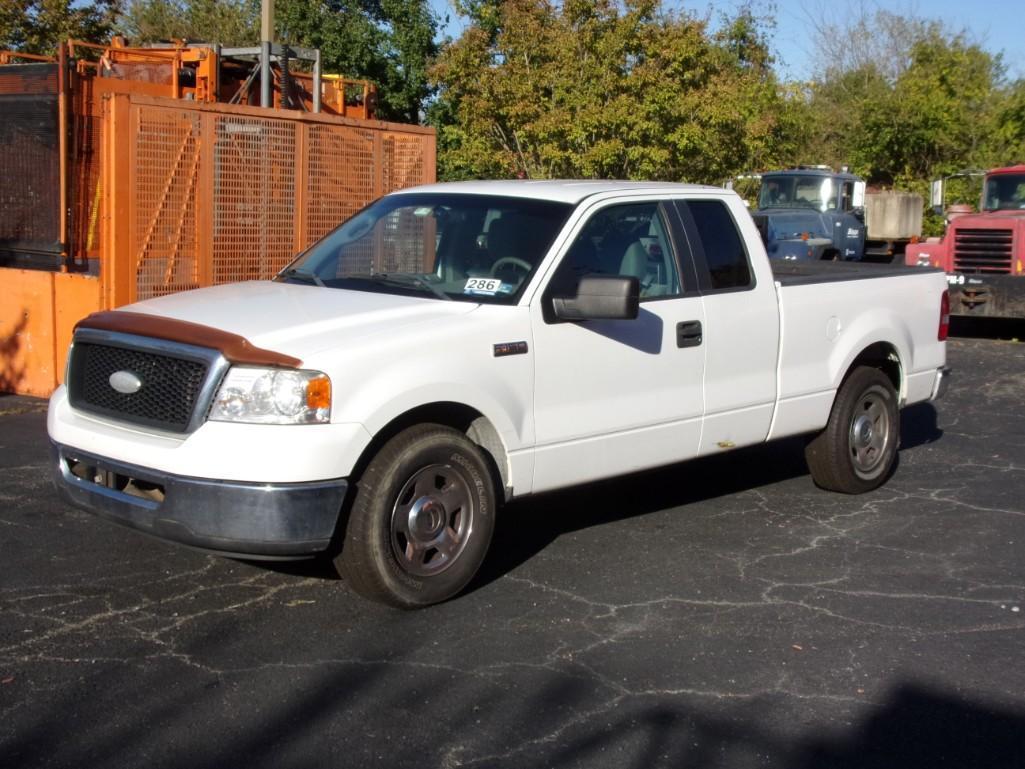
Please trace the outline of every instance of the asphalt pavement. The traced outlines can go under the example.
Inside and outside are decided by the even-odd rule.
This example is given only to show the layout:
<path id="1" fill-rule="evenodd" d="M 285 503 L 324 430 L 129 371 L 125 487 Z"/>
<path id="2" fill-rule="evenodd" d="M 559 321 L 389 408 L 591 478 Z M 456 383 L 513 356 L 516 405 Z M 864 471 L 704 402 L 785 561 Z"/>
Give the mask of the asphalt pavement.
<path id="1" fill-rule="evenodd" d="M 949 344 L 955 379 L 946 400 L 905 410 L 899 468 L 886 486 L 862 497 L 836 495 L 815 488 L 803 465 L 802 442 L 792 440 L 523 501 L 506 509 L 483 573 L 468 594 L 430 610 L 403 612 L 364 602 L 321 563 L 274 566 L 221 559 L 145 537 L 61 504 L 50 487 L 43 401 L 0 396 L 0 767 L 18 767 L 388 767 L 498 767 L 855 769 L 1025 767 L 1025 344 L 963 338 Z"/>

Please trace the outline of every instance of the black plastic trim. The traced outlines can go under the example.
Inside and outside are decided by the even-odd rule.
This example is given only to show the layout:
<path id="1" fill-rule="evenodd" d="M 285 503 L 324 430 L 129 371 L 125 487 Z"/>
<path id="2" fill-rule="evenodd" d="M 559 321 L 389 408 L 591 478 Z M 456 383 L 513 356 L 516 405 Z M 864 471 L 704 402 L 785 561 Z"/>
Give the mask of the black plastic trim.
<path id="1" fill-rule="evenodd" d="M 784 261 L 770 258 L 770 264 L 774 279 L 784 286 L 810 285 L 881 278 L 912 276 L 930 272 L 944 272 L 938 268 L 912 267 L 897 265 L 887 265 L 868 262 L 845 261 L 841 262 L 821 261 Z"/>

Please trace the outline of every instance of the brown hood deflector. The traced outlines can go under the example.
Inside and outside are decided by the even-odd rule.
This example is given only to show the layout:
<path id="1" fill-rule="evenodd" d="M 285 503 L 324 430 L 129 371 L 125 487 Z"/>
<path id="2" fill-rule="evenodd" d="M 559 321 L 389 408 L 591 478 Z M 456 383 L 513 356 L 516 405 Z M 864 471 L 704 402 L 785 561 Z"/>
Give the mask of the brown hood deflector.
<path id="1" fill-rule="evenodd" d="M 231 363 L 260 366 L 300 368 L 302 361 L 296 358 L 254 346 L 244 337 L 204 325 L 142 313 L 122 311 L 103 311 L 89 315 L 78 323 L 75 328 L 86 328 L 155 338 L 219 350 Z"/>

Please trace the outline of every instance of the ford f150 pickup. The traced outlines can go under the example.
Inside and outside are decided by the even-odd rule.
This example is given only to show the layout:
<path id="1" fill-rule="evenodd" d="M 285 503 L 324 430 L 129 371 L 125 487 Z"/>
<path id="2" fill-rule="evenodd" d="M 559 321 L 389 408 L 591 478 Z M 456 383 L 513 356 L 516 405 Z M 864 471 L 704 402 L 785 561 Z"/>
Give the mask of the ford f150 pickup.
<path id="1" fill-rule="evenodd" d="M 156 536 L 245 558 L 298 558 L 328 552 L 352 587 L 366 597 L 409 608 L 440 602 L 460 592 L 476 573 L 488 550 L 499 507 L 508 499 L 807 433 L 807 463 L 818 486 L 846 493 L 868 492 L 887 480 L 899 445 L 899 407 L 939 397 L 946 384 L 947 293 L 944 273 L 867 265 L 802 263 L 771 264 L 751 217 L 736 194 L 716 188 L 650 182 L 526 182 L 439 183 L 381 197 L 306 250 L 273 280 L 226 285 L 161 297 L 85 318 L 76 327 L 64 384 L 52 396 L 48 418 L 56 486 L 70 503 Z"/>

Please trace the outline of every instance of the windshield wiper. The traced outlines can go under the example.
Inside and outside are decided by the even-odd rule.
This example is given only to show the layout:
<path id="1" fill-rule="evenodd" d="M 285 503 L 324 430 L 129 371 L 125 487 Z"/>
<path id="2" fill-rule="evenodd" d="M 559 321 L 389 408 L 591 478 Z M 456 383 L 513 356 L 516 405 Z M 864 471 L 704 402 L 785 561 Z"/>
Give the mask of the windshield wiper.
<path id="1" fill-rule="evenodd" d="M 291 268 L 280 274 L 285 278 L 303 280 L 313 283 L 320 287 L 326 287 L 321 278 L 314 273 L 302 271 L 297 268 Z"/>
<path id="2" fill-rule="evenodd" d="M 439 298 L 448 301 L 452 301 L 452 297 L 423 277 L 412 273 L 395 273 L 376 272 L 366 276 L 373 280 L 384 283 L 391 283 L 405 286 L 414 285 L 425 289 L 429 291 Z"/>

